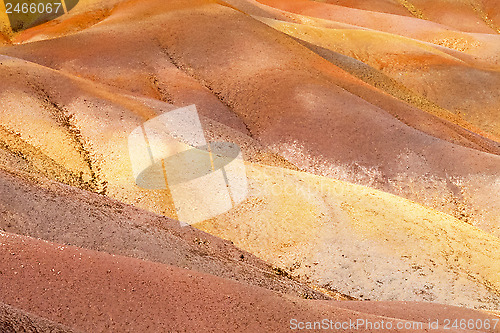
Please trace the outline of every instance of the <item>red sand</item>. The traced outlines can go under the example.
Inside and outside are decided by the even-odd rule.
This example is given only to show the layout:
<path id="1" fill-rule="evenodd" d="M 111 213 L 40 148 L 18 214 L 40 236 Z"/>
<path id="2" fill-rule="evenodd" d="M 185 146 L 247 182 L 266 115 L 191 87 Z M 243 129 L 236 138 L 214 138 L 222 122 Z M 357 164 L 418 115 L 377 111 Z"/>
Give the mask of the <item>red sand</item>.
<path id="1" fill-rule="evenodd" d="M 314 299 L 328 299 L 324 295 L 287 277 L 277 275 L 269 265 L 254 256 L 235 247 L 232 243 L 210 235 L 191 227 L 181 227 L 177 221 L 150 213 L 99 195 L 46 180 L 41 178 L 37 180 L 29 179 L 26 174 L 11 174 L 0 170 L 0 230 L 64 244 L 69 244 L 93 250 L 158 262 L 238 281 L 294 296 L 302 296 Z"/>
<path id="2" fill-rule="evenodd" d="M 371 321 L 386 320 L 396 325 L 397 319 L 428 320 L 428 315 L 432 318 L 471 318 L 484 320 L 493 317 L 470 310 L 421 304 L 394 304 L 385 309 L 383 318 L 369 313 L 380 311 L 372 307 L 363 311 L 363 303 L 346 305 L 356 310 L 342 309 L 344 303 L 329 301 L 310 301 L 284 296 L 262 289 L 200 273 L 160 264 L 86 250 L 68 246 L 64 246 L 6 233 L 0 233 L 0 269 L 2 276 L 0 283 L 0 301 L 23 310 L 76 329 L 95 332 L 109 331 L 124 332 L 141 332 L 177 331 L 194 332 L 208 331 L 229 332 L 288 332 L 290 319 L 295 318 L 301 321 L 314 321 L 328 318 L 337 321 L 349 321 L 363 318 Z M 359 329 L 363 332 L 373 332 L 377 330 Z"/>
<path id="3" fill-rule="evenodd" d="M 273 163 L 328 176 L 338 176 L 337 169 L 352 168 L 353 182 L 370 175 L 368 185 L 401 195 L 428 205 L 438 191 L 428 186 L 430 180 L 445 183 L 446 191 L 441 198 L 461 209 L 470 198 L 472 212 L 494 216 L 485 222 L 496 227 L 499 208 L 492 199 L 498 193 L 494 180 L 499 178 L 499 143 L 482 136 L 484 130 L 494 137 L 498 130 L 498 75 L 494 39 L 489 36 L 499 21 L 495 1 L 484 1 L 484 12 L 491 18 L 474 27 L 475 14 L 465 7 L 454 7 L 446 18 L 440 14 L 444 9 L 427 1 L 415 1 L 416 8 L 436 22 L 417 19 L 380 0 L 370 5 L 381 13 L 303 0 L 263 0 L 259 2 L 285 11 L 271 11 L 268 16 L 295 21 L 286 11 L 420 39 L 456 32 L 454 28 L 484 33 L 480 37 L 494 46 L 482 55 L 483 49 L 452 58 L 427 52 L 409 54 L 399 48 L 380 69 L 368 61 L 375 53 L 354 60 L 367 62 L 367 76 L 395 80 L 404 88 L 409 88 L 443 107 L 475 121 L 475 129 L 436 117 L 408 102 L 404 96 L 398 99 L 344 66 L 334 52 L 320 52 L 227 5 L 205 0 L 145 1 L 134 0 L 99 9 L 83 6 L 71 16 L 24 31 L 13 39 L 21 45 L 0 47 L 0 53 L 14 58 L 2 57 L 0 97 L 34 113 L 33 119 L 17 119 L 21 115 L 1 109 L 1 167 L 35 172 L 46 167 L 44 175 L 59 181 L 74 148 L 74 139 L 62 142 L 55 133 L 75 134 L 75 127 L 90 151 L 86 156 L 93 167 L 106 164 L 112 156 L 99 155 L 108 147 L 113 147 L 115 136 L 128 130 L 123 120 L 155 117 L 155 111 L 143 101 L 145 96 L 160 104 L 199 104 L 201 115 L 221 123 L 222 132 L 209 135 L 250 136 L 256 154 L 275 153 Z M 151 332 L 157 331 L 288 332 L 290 318 L 310 321 L 327 318 L 337 321 L 362 318 L 373 320 L 407 319 L 428 322 L 429 318 L 487 318 L 484 313 L 445 306 L 416 303 L 306 301 L 295 296 L 322 297 L 306 286 L 276 275 L 268 265 L 225 242 L 189 228 L 181 231 L 174 222 L 97 195 L 44 180 L 34 180 L 23 172 L 0 172 L 2 229 L 48 240 L 52 243 L 7 233 L 0 234 L 0 299 L 11 311 L 0 320 L 21 326 L 26 317 L 37 319 L 34 327 L 58 323 L 84 331 Z M 116 197 L 135 204 L 142 199 L 140 193 L 123 191 L 123 174 L 102 172 L 102 181 L 117 190 Z M 74 127 L 65 129 L 63 120 L 37 107 L 51 102 L 67 111 Z M 37 144 L 29 145 L 38 116 L 51 118 L 56 125 L 44 120 L 44 132 Z M 56 142 L 69 151 L 53 161 L 43 153 Z M 393 182 L 401 182 L 415 193 L 399 193 Z M 74 102 L 88 99 L 102 108 Z M 359 2 L 340 2 L 343 6 L 360 7 Z M 457 188 L 456 181 L 470 187 Z M 56 244 L 73 244 L 81 248 Z"/>

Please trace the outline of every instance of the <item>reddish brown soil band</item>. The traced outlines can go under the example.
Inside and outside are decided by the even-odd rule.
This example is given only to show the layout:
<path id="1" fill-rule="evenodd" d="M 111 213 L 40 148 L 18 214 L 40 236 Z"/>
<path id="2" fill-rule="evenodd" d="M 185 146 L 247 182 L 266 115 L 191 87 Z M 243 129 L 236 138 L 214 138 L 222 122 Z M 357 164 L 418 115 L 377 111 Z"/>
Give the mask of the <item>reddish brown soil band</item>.
<path id="1" fill-rule="evenodd" d="M 68 247 L 2 232 L 0 236 L 0 278 L 1 301 L 13 306 L 74 328 L 89 332 L 159 332 L 172 331 L 195 332 L 207 331 L 228 332 L 287 332 L 290 328 L 290 319 L 294 318 L 300 321 L 312 321 L 326 318 L 338 321 L 348 321 L 363 318 L 374 322 L 380 320 L 392 321 L 396 325 L 397 320 L 370 314 L 378 311 L 363 309 L 363 304 L 352 303 L 354 310 L 340 308 L 341 304 L 333 301 L 311 301 L 285 296 L 263 289 L 180 268 L 72 247 Z M 478 312 L 450 307 L 437 307 L 425 304 L 409 305 L 418 309 L 421 317 L 415 317 L 415 311 L 404 311 L 405 305 L 394 304 L 383 312 L 393 314 L 400 319 L 424 319 L 426 314 L 439 318 L 452 316 L 482 318 L 489 317 Z"/>

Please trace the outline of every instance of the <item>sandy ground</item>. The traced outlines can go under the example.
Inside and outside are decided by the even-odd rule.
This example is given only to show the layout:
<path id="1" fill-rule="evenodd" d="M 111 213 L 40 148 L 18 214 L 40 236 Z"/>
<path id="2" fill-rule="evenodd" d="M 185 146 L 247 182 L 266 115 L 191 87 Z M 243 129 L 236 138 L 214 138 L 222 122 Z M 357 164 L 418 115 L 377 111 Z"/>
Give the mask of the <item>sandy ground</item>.
<path id="1" fill-rule="evenodd" d="M 250 254 L 236 248 L 233 244 L 190 227 L 181 227 L 177 221 L 147 212 L 93 193 L 87 192 L 44 179 L 26 179 L 26 174 L 13 174 L 1 171 L 0 182 L 1 210 L 0 228 L 8 232 L 109 253 L 143 259 L 207 273 L 299 297 L 326 299 L 326 296 L 293 280 L 277 274 L 269 265 Z"/>
<path id="2" fill-rule="evenodd" d="M 499 14 L 495 1 L 357 0 L 229 0 L 117 1 L 83 0 L 66 16 L 14 34 L 5 15 L 0 15 L 0 177 L 1 283 L 2 321 L 7 330 L 64 330 L 59 324 L 82 331 L 287 331 L 290 318 L 387 318 L 428 322 L 428 314 L 436 311 L 436 318 L 485 315 L 451 306 L 498 310 L 500 302 L 500 200 L 500 117 L 500 59 Z M 233 142 L 241 146 L 251 195 L 229 212 L 187 228 L 180 228 L 172 196 L 168 190 L 148 191 L 135 185 L 126 141 L 131 130 L 160 114 L 195 103 L 208 140 Z M 329 298 L 379 301 L 338 303 Z M 210 204 L 210 195 L 202 203 Z"/>
<path id="3" fill-rule="evenodd" d="M 290 328 L 290 319 L 294 318 L 300 321 L 316 321 L 328 318 L 343 322 L 360 319 L 374 321 L 383 319 L 396 325 L 398 321 L 409 320 L 423 322 L 430 315 L 435 319 L 452 318 L 483 320 L 495 318 L 474 311 L 455 308 L 435 307 L 424 304 L 409 304 L 411 310 L 403 311 L 405 305 L 398 304 L 399 310 L 385 311 L 383 318 L 373 314 L 381 310 L 372 307 L 364 313 L 355 303 L 346 308 L 340 307 L 334 302 L 295 299 L 262 289 L 200 273 L 160 264 L 86 250 L 69 246 L 64 246 L 1 232 L 0 236 L 2 246 L 1 259 L 3 301 L 11 305 L 84 331 L 107 331 L 134 332 L 145 330 L 149 332 L 170 331 L 197 332 L 201 331 L 226 332 L 254 332 L 258 331 L 287 332 Z M 7 287 L 22 284 L 20 289 Z M 375 331 L 361 328 L 365 332 Z"/>

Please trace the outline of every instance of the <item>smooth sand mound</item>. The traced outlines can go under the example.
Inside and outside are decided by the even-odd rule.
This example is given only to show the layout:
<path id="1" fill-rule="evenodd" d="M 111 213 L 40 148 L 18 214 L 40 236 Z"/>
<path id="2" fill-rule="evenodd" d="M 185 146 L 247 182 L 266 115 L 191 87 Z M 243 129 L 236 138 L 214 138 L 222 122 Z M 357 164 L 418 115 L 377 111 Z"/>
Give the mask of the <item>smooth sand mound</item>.
<path id="1" fill-rule="evenodd" d="M 383 31 L 406 35 L 416 35 L 431 30 L 437 31 L 448 30 L 457 30 L 466 32 L 495 34 L 496 30 L 491 21 L 486 19 L 484 8 L 479 2 L 461 1 L 435 1 L 419 0 L 413 1 L 397 0 L 398 5 L 406 9 L 411 17 L 400 11 L 386 11 L 387 6 L 382 6 L 381 10 L 363 10 L 348 6 L 325 3 L 321 1 L 301 0 L 258 0 L 260 3 L 283 10 L 299 14 L 333 20 Z M 376 2 L 370 6 L 377 6 Z M 407 23 L 406 27 L 403 22 Z"/>
<path id="2" fill-rule="evenodd" d="M 127 139 L 132 130 L 147 120 L 178 107 L 165 102 L 135 94 L 75 76 L 16 59 L 4 57 L 2 70 L 6 70 L 7 81 L 3 95 L 6 108 L 2 109 L 4 116 L 0 132 L 2 148 L 6 153 L 2 155 L 5 164 L 24 171 L 38 173 L 67 184 L 107 195 L 122 201 L 165 215 L 175 217 L 175 210 L 167 191 L 153 191 L 141 189 L 135 184 L 131 168 Z M 158 76 L 165 77 L 174 81 L 163 82 L 160 89 L 168 83 L 177 82 L 175 100 L 184 105 L 195 103 L 208 138 L 215 141 L 228 141 L 237 143 L 244 151 L 246 159 L 273 165 L 293 166 L 281 157 L 271 153 L 260 143 L 248 136 L 244 123 L 236 116 L 206 88 L 182 73 L 170 63 L 167 68 L 160 67 Z M 19 81 L 13 73 L 18 68 L 25 78 Z M 153 85 L 153 95 L 158 98 L 159 93 Z M 19 99 L 25 99 L 24 103 L 18 104 Z M 170 73 L 179 75 L 171 77 Z"/>
<path id="3" fill-rule="evenodd" d="M 85 177 L 97 191 L 102 191 L 106 181 L 109 195 L 157 212 L 172 216 L 171 203 L 158 197 L 138 202 L 122 191 L 145 194 L 131 184 L 126 166 L 126 134 L 141 122 L 173 107 L 152 101 L 140 103 L 119 93 L 101 93 L 110 89 L 89 81 L 113 86 L 127 92 L 182 105 L 189 103 L 201 104 L 200 113 L 211 121 L 230 127 L 218 126 L 217 136 L 243 142 L 257 152 L 271 151 L 305 170 L 328 176 L 336 176 L 334 169 L 360 166 L 369 172 L 355 172 L 344 179 L 363 183 L 425 203 L 435 200 L 425 189 L 429 178 L 437 177 L 445 183 L 474 182 L 481 193 L 489 192 L 490 178 L 498 174 L 498 157 L 480 152 L 474 148 L 493 153 L 499 149 L 495 143 L 441 121 L 429 118 L 426 111 L 416 109 L 353 76 L 314 53 L 293 39 L 230 7 L 207 2 L 144 3 L 136 1 L 114 7 L 112 16 L 95 26 L 75 35 L 2 49 L 4 53 L 36 62 L 60 71 L 56 72 L 12 60 L 8 75 L 14 74 L 8 86 L 17 85 L 28 94 L 36 94 L 61 108 L 79 132 L 88 155 L 82 159 L 73 152 L 61 157 L 59 151 L 26 133 L 30 124 L 23 124 L 11 114 L 4 126 L 44 152 L 73 173 L 83 171 Z M 461 193 L 456 197 L 461 204 L 470 205 L 462 199 L 470 196 L 479 209 L 474 218 L 477 225 L 499 214 L 473 192 Z M 419 182 L 419 193 L 408 193 L 390 185 L 396 179 L 405 177 Z M 48 133 L 69 142 L 57 121 L 47 120 Z M 488 122 L 494 115 L 492 110 L 480 122 L 494 128 L 495 123 Z M 40 102 L 30 101 L 32 114 L 36 115 Z M 36 89 L 23 87 L 25 81 L 37 81 Z M 15 113 L 24 119 L 29 117 L 24 107 Z M 431 206 L 436 208 L 448 206 L 449 202 L 440 201 Z M 457 187 L 449 185 L 447 193 L 457 193 Z M 15 108 L 12 98 L 6 92 L 7 103 Z M 484 93 L 495 90 L 493 81 Z M 160 34 L 153 26 L 165 26 Z M 79 76 L 86 77 L 85 83 L 75 79 Z M 49 91 L 40 91 L 40 87 L 51 87 Z M 373 181 L 370 174 L 380 174 Z M 411 90 L 423 95 L 415 86 Z M 94 57 L 98 49 L 101 57 Z M 451 95 L 450 100 L 461 100 Z"/>
<path id="4" fill-rule="evenodd" d="M 378 12 L 388 13 L 405 16 L 410 16 L 412 15 L 410 11 L 402 5 L 400 1 L 394 0 L 376 0 L 368 2 L 361 0 L 322 0 L 321 2 L 339 6 L 348 7 L 371 11 Z"/>
<path id="5" fill-rule="evenodd" d="M 270 13 L 272 8 L 281 12 L 283 16 L 290 16 L 294 18 L 289 22 L 302 23 L 309 26 L 329 28 L 376 31 L 389 33 L 398 36 L 403 36 L 433 44 L 437 49 L 459 58 L 473 63 L 477 66 L 498 68 L 500 59 L 498 55 L 499 47 L 498 40 L 500 36 L 494 32 L 497 28 L 492 24 L 492 17 L 497 16 L 497 11 L 482 4 L 470 2 L 432 2 L 438 10 L 436 17 L 447 19 L 459 26 L 463 23 L 467 24 L 467 20 L 454 19 L 454 11 L 466 8 L 473 23 L 472 31 L 477 30 L 481 31 L 486 29 L 486 33 L 470 32 L 462 29 L 435 23 L 430 21 L 418 18 L 423 16 L 422 12 L 410 2 L 405 0 L 398 5 L 406 7 L 412 12 L 411 17 L 385 14 L 378 11 L 369 11 L 324 4 L 318 2 L 297 0 L 289 2 L 262 1 L 261 6 L 256 6 L 267 8 Z M 369 1 L 368 6 L 374 3 Z M 253 15 L 264 16 L 257 13 Z"/>
<path id="6" fill-rule="evenodd" d="M 472 131 L 488 136 L 493 139 L 500 140 L 500 128 L 497 115 L 497 108 L 500 103 L 500 99 L 495 88 L 500 86 L 500 77 L 497 71 L 473 68 L 474 62 L 468 63 L 469 58 L 464 61 L 455 53 L 451 53 L 454 57 L 425 43 L 410 39 L 378 32 L 361 30 L 331 29 L 312 27 L 296 24 L 265 19 L 263 21 L 275 28 L 299 39 L 357 60 L 391 77 L 391 79 L 418 92 L 421 97 L 410 99 L 403 94 L 394 96 L 404 101 L 423 100 L 428 104 L 437 104 L 441 106 L 440 110 L 430 110 L 432 113 L 456 123 Z M 375 85 L 382 84 L 380 77 L 376 77 L 371 84 Z M 417 107 L 427 111 L 426 106 L 421 103 Z M 461 99 L 452 98 L 457 95 L 468 97 Z M 331 57 L 323 54 L 328 61 Z M 477 89 L 468 89 L 474 85 Z M 431 72 L 423 75 L 422 71 Z M 484 89 L 478 89 L 480 84 Z M 449 93 L 443 93 L 445 88 Z M 466 85 L 467 90 L 463 89 Z"/>
<path id="7" fill-rule="evenodd" d="M 107 198 L 41 178 L 36 179 L 26 174 L 13 174 L 1 170 L 0 175 L 0 229 L 9 232 L 99 251 L 153 261 L 207 273 L 288 294 L 308 298 L 328 298 L 324 295 L 287 277 L 278 275 L 270 266 L 252 255 L 238 249 L 232 244 L 190 227 L 181 227 L 177 221 L 146 212 Z M 342 294 L 337 296 L 342 299 Z"/>
<path id="8" fill-rule="evenodd" d="M 435 17 L 465 25 L 484 26 L 489 34 L 473 34 L 441 28 L 425 21 L 389 15 L 385 21 L 376 18 L 383 14 L 358 10 L 310 1 L 297 0 L 295 1 L 261 1 L 265 4 L 298 14 L 309 15 L 325 19 L 353 24 L 370 29 L 366 31 L 360 30 L 337 30 L 325 33 L 320 38 L 317 32 L 306 26 L 294 26 L 284 31 L 320 44 L 328 48 L 361 61 L 383 72 L 429 100 L 459 116 L 480 129 L 491 134 L 497 142 L 500 135 L 500 125 L 498 121 L 497 112 L 500 101 L 497 91 L 500 86 L 498 72 L 500 44 L 498 35 L 489 27 L 493 25 L 491 18 L 483 10 L 484 5 L 478 2 L 451 2 L 420 1 L 412 2 L 416 7 L 429 8 Z M 416 53 L 414 48 L 419 44 L 414 41 L 408 40 L 402 43 L 397 34 L 426 41 L 418 47 L 422 49 Z M 462 60 L 455 64 L 437 51 Z M 405 31 L 407 26 L 423 28 L 421 31 Z M 469 20 L 452 11 L 468 12 Z M 371 29 L 388 32 L 397 36 L 381 35 Z M 335 36 L 328 41 L 328 34 Z M 404 51 L 397 51 L 401 46 Z M 417 67 L 412 69 L 412 63 Z"/>
<path id="9" fill-rule="evenodd" d="M 462 60 L 474 67 L 497 70 L 500 63 L 499 53 L 500 49 L 499 35 L 490 33 L 477 33 L 467 32 L 431 23 L 429 21 L 399 16 L 394 23 L 388 26 L 381 19 L 363 19 L 364 15 L 371 16 L 380 14 L 383 10 L 366 11 L 354 10 L 347 15 L 347 21 L 341 16 L 335 15 L 331 17 L 324 14 L 329 12 L 327 7 L 316 16 L 300 15 L 301 11 L 290 9 L 292 12 L 273 7 L 273 2 L 262 3 L 252 0 L 230 0 L 229 2 L 247 13 L 258 17 L 262 17 L 301 24 L 303 28 L 313 27 L 335 29 L 362 30 L 374 32 L 385 32 L 397 36 L 402 36 L 424 42 L 440 51 Z M 497 11 L 491 6 L 487 10 L 488 20 L 497 15 Z M 349 8 L 334 9 L 334 13 L 349 12 Z M 371 1 L 362 3 L 369 6 L 373 5 L 378 6 L 377 2 Z M 405 3 L 412 5 L 405 0 L 396 5 L 405 8 Z M 390 21 L 394 19 L 394 15 L 389 15 L 385 21 Z M 474 7 L 482 8 L 480 4 Z M 313 2 L 311 6 L 316 6 Z M 468 6 L 473 6 L 469 2 Z M 487 8 L 486 4 L 482 7 Z M 454 7 L 453 3 L 450 7 Z"/>
<path id="10" fill-rule="evenodd" d="M 482 136 L 483 131 L 495 136 L 498 130 L 498 55 L 498 40 L 487 34 L 465 35 L 443 25 L 411 17 L 371 12 L 307 1 L 262 1 L 266 6 L 232 0 L 230 5 L 212 1 L 130 1 L 101 6 L 99 2 L 82 2 L 73 14 L 14 36 L 18 45 L 1 47 L 0 120 L 0 161 L 6 168 L 31 172 L 174 218 L 175 208 L 167 191 L 146 191 L 134 185 L 127 148 L 127 134 L 145 121 L 180 106 L 196 103 L 208 138 L 234 142 L 241 146 L 249 167 L 249 180 L 258 191 L 269 192 L 277 184 L 282 189 L 315 188 L 312 198 L 300 193 L 273 196 L 256 194 L 235 210 L 198 226 L 233 241 L 245 249 L 325 289 L 339 289 L 359 298 L 425 300 L 488 308 L 498 307 L 498 239 L 490 234 L 500 235 L 499 170 L 498 143 Z M 114 245 L 105 250 L 131 255 L 131 246 L 118 247 L 113 231 L 129 234 L 130 228 L 112 220 L 108 224 Z M 17 218 L 17 231 L 35 235 L 40 232 L 54 241 L 83 238 L 61 237 L 36 225 L 36 231 L 21 228 L 25 218 Z M 302 170 L 372 187 L 361 187 L 302 173 L 295 174 L 287 169 Z M 478 47 L 466 41 L 441 43 L 448 34 L 481 40 Z M 183 255 L 168 257 L 155 245 L 156 258 L 138 255 L 171 264 Z M 134 246 L 164 238 L 138 233 Z M 268 18 L 252 17 L 244 12 L 245 4 L 254 14 Z M 98 237 L 94 249 L 102 249 L 104 240 Z M 6 188 L 27 192 L 7 182 Z M 21 215 L 23 206 L 9 208 Z M 89 229 L 88 237 L 96 237 L 96 229 Z M 378 77 L 387 81 L 377 87 Z M 372 188 L 401 195 L 396 197 Z M 492 44 L 483 55 L 483 45 Z"/>
<path id="11" fill-rule="evenodd" d="M 420 19 L 421 14 L 412 15 L 411 17 L 384 13 L 385 12 L 369 11 L 346 7 L 316 1 L 304 0 L 294 0 L 290 1 L 282 0 L 258 0 L 260 3 L 286 11 L 307 16 L 315 17 L 349 24 L 356 26 L 398 34 L 410 36 L 416 36 L 431 31 L 441 31 L 452 30 L 451 28 L 437 23 Z"/>
<path id="12" fill-rule="evenodd" d="M 335 302 L 323 301 L 310 301 L 282 296 L 276 293 L 208 275 L 164 265 L 49 243 L 1 232 L 0 267 L 2 274 L 0 288 L 4 291 L 0 297 L 2 302 L 84 331 L 148 332 L 173 331 L 200 332 L 204 331 L 231 332 L 288 332 L 290 328 L 290 319 L 295 318 L 301 321 L 318 321 L 326 318 L 341 322 L 360 319 L 391 322 L 394 326 L 412 312 L 408 312 L 397 318 L 389 318 L 341 308 Z M 443 308 L 432 317 L 447 317 L 448 313 L 459 314 L 460 318 L 485 320 L 494 318 L 475 311 Z M 360 328 L 361 332 L 370 332 L 374 330 Z"/>
<path id="13" fill-rule="evenodd" d="M 378 88 L 407 103 L 467 129 L 460 137 L 467 137 L 466 132 L 474 132 L 493 139 L 498 138 L 498 131 L 494 117 L 494 113 L 483 112 L 475 117 L 466 112 L 457 114 L 437 105 L 421 94 L 417 94 L 403 85 L 400 81 L 401 74 L 425 69 L 449 66 L 461 68 L 465 71 L 471 70 L 462 60 L 440 51 L 425 43 L 401 37 L 378 32 L 362 30 L 330 29 L 315 27 L 268 19 L 260 19 L 265 23 L 299 40 L 319 55 L 369 84 Z M 432 121 L 405 122 L 405 123 L 422 130 L 434 136 L 441 137 L 435 132 L 429 132 L 420 125 L 440 123 L 439 118 Z M 365 99 L 387 110 L 387 106 L 368 99 L 362 95 Z M 487 152 L 498 153 L 494 150 L 499 148 L 497 143 L 487 144 L 483 144 L 497 147 Z M 463 117 L 471 121 L 474 125 L 466 121 Z M 406 108 L 402 102 L 400 108 Z M 449 110 L 457 110 L 452 106 Z"/>
<path id="14" fill-rule="evenodd" d="M 247 170 L 251 184 L 250 198 L 239 207 L 214 219 L 195 225 L 203 230 L 233 241 L 236 245 L 281 268 L 295 277 L 326 289 L 331 289 L 359 299 L 426 301 L 481 308 L 496 309 L 500 304 L 500 281 L 498 276 L 500 257 L 500 242 L 497 237 L 450 216 L 421 206 L 413 202 L 366 187 L 341 182 L 300 172 L 288 171 L 283 169 L 248 165 Z"/>
<path id="15" fill-rule="evenodd" d="M 382 192 L 305 173 L 247 164 L 247 175 L 252 185 L 249 199 L 237 208 L 218 218 L 196 225 L 201 229 L 235 242 L 237 246 L 250 252 L 326 294 L 335 297 L 344 297 L 340 293 L 361 299 L 424 300 L 459 305 L 494 308 L 498 302 L 497 264 L 500 256 L 498 239 L 459 220 Z M 190 228 L 181 228 L 176 221 L 156 216 L 95 194 L 85 192 L 42 179 L 23 180 L 24 174 L 15 175 L 3 172 L 1 186 L 3 212 L 0 226 L 5 230 L 57 242 L 184 267 L 290 294 L 318 298 L 319 294 L 308 288 L 276 275 L 280 270 L 273 270 L 252 256 L 235 249 L 232 245 Z M 434 184 L 434 192 L 439 195 L 439 184 Z"/>
<path id="16" fill-rule="evenodd" d="M 403 0 L 380 0 L 367 2 L 358 0 L 328 0 L 322 1 L 330 4 L 361 9 L 371 11 L 388 13 L 406 16 L 412 16 L 438 23 L 451 27 L 458 30 L 481 33 L 493 33 L 497 30 L 495 26 L 495 21 L 491 15 L 497 11 L 492 10 L 491 5 L 486 1 L 460 1 L 440 0 L 436 1 L 420 0 L 413 0 L 409 1 Z"/>
<path id="17" fill-rule="evenodd" d="M 500 32 L 496 23 L 493 19 L 488 16 L 491 14 L 491 7 L 487 6 L 485 1 L 478 0 L 470 1 L 461 0 L 457 1 L 443 0 L 438 1 L 420 0 L 414 0 L 410 2 L 417 12 L 418 10 L 424 19 L 439 23 L 453 28 L 459 30 L 468 32 L 494 34 Z"/>

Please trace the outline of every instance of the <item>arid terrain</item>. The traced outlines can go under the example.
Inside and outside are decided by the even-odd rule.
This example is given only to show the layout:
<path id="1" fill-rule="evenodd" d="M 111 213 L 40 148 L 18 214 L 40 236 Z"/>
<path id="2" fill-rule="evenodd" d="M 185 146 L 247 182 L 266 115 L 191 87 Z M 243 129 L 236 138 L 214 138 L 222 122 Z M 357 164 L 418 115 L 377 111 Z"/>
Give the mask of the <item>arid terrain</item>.
<path id="1" fill-rule="evenodd" d="M 289 332 L 293 321 L 304 323 L 326 319 L 340 323 L 359 320 L 391 323 L 383 331 L 457 331 L 500 332 L 500 286 L 500 9 L 494 0 L 107 0 L 65 1 L 64 13 L 49 20 L 35 17 L 12 28 L 5 1 L 0 2 L 0 332 Z M 165 123 L 169 130 L 155 128 L 154 121 L 188 106 L 197 112 L 195 122 Z M 240 155 L 220 156 L 208 142 L 236 144 Z M 181 201 L 186 199 L 199 220 L 186 221 Z M 170 147 L 161 135 L 170 135 L 181 143 Z M 474 324 L 446 327 L 446 319 Z M 381 330 L 364 326 L 354 331 L 377 332 Z M 398 328 L 402 323 L 417 324 L 409 329 Z M 172 164 L 181 175 L 172 178 Z M 208 172 L 200 164 L 206 155 Z M 337 331 L 352 332 L 352 326 Z"/>

